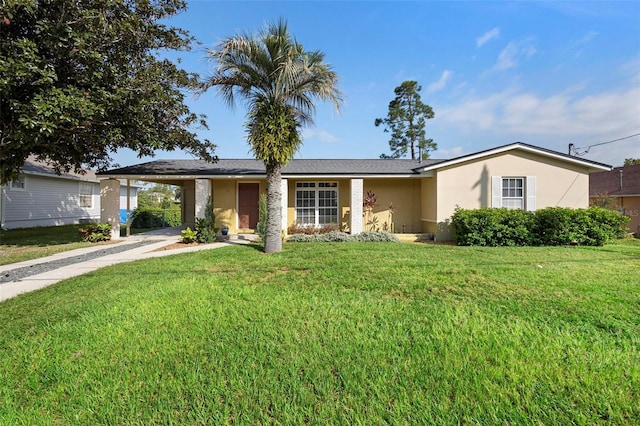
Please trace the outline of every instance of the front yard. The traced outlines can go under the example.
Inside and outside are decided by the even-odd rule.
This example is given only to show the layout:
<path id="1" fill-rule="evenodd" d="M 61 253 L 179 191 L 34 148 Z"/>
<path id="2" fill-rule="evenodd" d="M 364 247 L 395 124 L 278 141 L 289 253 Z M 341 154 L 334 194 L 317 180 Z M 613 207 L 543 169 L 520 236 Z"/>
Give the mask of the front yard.
<path id="1" fill-rule="evenodd" d="M 286 244 L 283 253 L 266 256 L 253 246 L 239 246 L 116 265 L 0 303 L 0 424 L 384 424 L 638 424 L 640 415 L 640 240 L 626 240 L 601 247 L 558 247 L 488 248 L 386 243 Z"/>

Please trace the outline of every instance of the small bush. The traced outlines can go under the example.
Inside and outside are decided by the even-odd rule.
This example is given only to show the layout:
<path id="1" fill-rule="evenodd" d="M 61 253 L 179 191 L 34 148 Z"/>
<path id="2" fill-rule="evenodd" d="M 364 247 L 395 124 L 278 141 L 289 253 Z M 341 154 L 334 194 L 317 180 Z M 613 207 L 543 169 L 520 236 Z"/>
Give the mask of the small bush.
<path id="1" fill-rule="evenodd" d="M 196 241 L 197 236 L 197 232 L 193 230 L 190 229 L 190 227 L 185 228 L 187 229 L 181 231 L 182 236 L 181 241 L 182 242 L 186 244 L 192 243 Z"/>
<path id="2" fill-rule="evenodd" d="M 147 207 L 145 208 L 138 208 L 134 210 L 132 217 L 132 227 L 137 228 L 146 229 L 150 228 L 169 227 L 179 226 L 181 223 L 181 211 L 178 209 L 164 209 Z"/>
<path id="3" fill-rule="evenodd" d="M 332 232 L 336 232 L 340 231 L 339 225 L 334 223 L 335 224 L 328 224 L 320 226 L 321 227 L 306 226 L 298 224 L 291 225 L 288 229 L 288 234 L 304 234 L 308 235 L 317 234 L 324 234 Z"/>
<path id="4" fill-rule="evenodd" d="M 107 223 L 99 223 L 95 224 L 90 224 L 78 230 L 81 234 L 84 241 L 93 242 L 107 241 L 111 239 L 111 232 L 112 228 L 111 224 Z"/>
<path id="5" fill-rule="evenodd" d="M 334 231 L 322 234 L 294 234 L 289 236 L 287 240 L 289 242 L 397 242 L 399 241 L 396 236 L 387 232 L 363 232 L 359 234 L 352 235 L 338 231 Z"/>
<path id="6" fill-rule="evenodd" d="M 196 240 L 201 243 L 211 243 L 216 241 L 216 235 L 219 230 L 215 225 L 215 216 L 213 210 L 213 203 L 211 198 L 209 195 L 205 209 L 205 218 L 196 218 L 195 221 Z"/>
<path id="7" fill-rule="evenodd" d="M 388 232 L 384 231 L 368 231 L 364 232 L 351 236 L 357 241 L 366 242 L 399 242 L 398 238 L 394 235 Z"/>

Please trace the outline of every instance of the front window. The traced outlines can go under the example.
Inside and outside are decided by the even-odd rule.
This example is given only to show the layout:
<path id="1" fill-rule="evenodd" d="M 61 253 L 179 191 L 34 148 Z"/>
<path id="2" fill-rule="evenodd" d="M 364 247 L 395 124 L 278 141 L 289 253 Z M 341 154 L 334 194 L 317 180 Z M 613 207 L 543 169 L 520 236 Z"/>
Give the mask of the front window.
<path id="1" fill-rule="evenodd" d="M 92 208 L 93 194 L 93 185 L 86 183 L 80 183 L 79 188 L 79 206 L 82 208 Z"/>
<path id="2" fill-rule="evenodd" d="M 502 207 L 509 209 L 515 209 L 524 210 L 524 203 L 525 199 L 524 188 L 524 177 L 509 177 L 507 178 L 502 178 Z"/>
<path id="3" fill-rule="evenodd" d="M 296 182 L 296 220 L 298 224 L 310 226 L 320 226 L 338 223 L 338 199 L 337 182 Z"/>

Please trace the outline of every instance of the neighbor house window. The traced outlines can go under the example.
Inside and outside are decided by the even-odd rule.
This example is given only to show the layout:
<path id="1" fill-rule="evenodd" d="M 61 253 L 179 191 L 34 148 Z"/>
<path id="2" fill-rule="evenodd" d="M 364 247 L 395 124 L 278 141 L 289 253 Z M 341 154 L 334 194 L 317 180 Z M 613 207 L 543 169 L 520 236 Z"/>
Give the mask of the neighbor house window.
<path id="1" fill-rule="evenodd" d="M 338 223 L 338 199 L 337 182 L 296 182 L 296 220 L 298 224 L 310 226 L 319 226 Z"/>
<path id="2" fill-rule="evenodd" d="M 82 208 L 93 208 L 93 185 L 86 183 L 79 183 L 79 206 Z"/>
<path id="3" fill-rule="evenodd" d="M 533 211 L 536 209 L 536 176 L 530 176 L 522 177 L 514 176 L 494 176 L 492 183 L 492 207 L 501 207 L 509 209 L 515 209 Z"/>
<path id="4" fill-rule="evenodd" d="M 9 186 L 11 190 L 21 191 L 25 191 L 26 189 L 26 179 L 24 175 L 21 175 L 16 178 L 10 182 Z"/>

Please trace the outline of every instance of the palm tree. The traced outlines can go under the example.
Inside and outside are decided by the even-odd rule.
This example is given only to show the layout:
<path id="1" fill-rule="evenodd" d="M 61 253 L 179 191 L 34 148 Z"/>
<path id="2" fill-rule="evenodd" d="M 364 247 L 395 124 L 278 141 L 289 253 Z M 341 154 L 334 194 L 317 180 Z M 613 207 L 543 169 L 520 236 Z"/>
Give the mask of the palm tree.
<path id="1" fill-rule="evenodd" d="M 242 97 L 248 106 L 246 129 L 251 150 L 256 158 L 264 162 L 267 175 L 267 220 L 264 251 L 268 253 L 278 252 L 282 250 L 281 170 L 292 158 L 302 143 L 301 130 L 303 126 L 312 124 L 315 111 L 315 100 L 331 101 L 339 112 L 343 94 L 337 89 L 338 76 L 324 60 L 324 53 L 317 51 L 308 52 L 289 34 L 286 21 L 281 20 L 276 24 L 271 24 L 255 35 L 239 35 L 223 40 L 214 48 L 207 51 L 208 59 L 214 63 L 213 73 L 204 81 L 203 91 L 215 86 L 230 107 L 234 107 L 236 96 Z"/>

